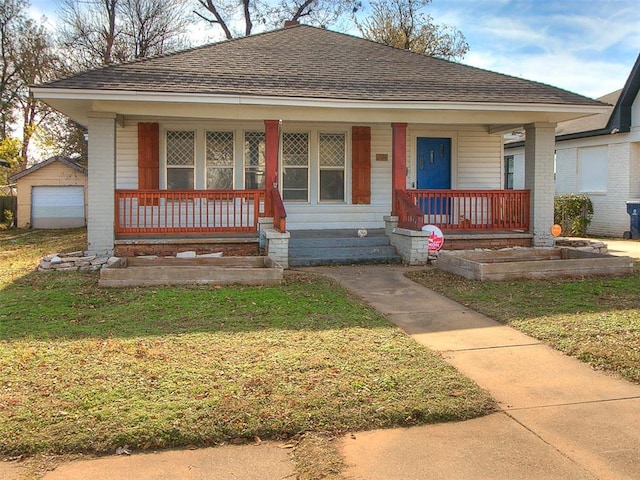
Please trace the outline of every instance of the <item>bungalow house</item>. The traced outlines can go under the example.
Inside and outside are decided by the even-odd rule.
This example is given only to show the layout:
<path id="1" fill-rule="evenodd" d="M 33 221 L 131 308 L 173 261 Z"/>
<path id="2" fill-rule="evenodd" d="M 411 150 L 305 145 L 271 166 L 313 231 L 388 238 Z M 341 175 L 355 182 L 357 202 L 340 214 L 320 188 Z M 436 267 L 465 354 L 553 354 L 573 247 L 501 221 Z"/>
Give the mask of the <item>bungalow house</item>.
<path id="1" fill-rule="evenodd" d="M 629 230 L 630 220 L 626 207 L 626 201 L 640 199 L 640 54 L 622 90 L 616 91 L 597 99 L 610 105 L 605 112 L 587 117 L 559 122 L 555 132 L 556 166 L 555 194 L 579 193 L 588 195 L 594 205 L 594 214 L 588 230 L 588 234 L 619 237 Z M 512 141 L 505 144 L 505 168 L 513 172 L 513 184 L 516 189 L 523 181 L 521 173 L 525 160 L 525 141 Z"/>
<path id="2" fill-rule="evenodd" d="M 259 238 L 269 255 L 288 265 L 290 241 L 301 231 L 344 230 L 383 229 L 408 264 L 426 259 L 428 233 L 421 229 L 427 222 L 443 229 L 448 247 L 494 245 L 547 245 L 552 240 L 554 128 L 560 122 L 605 111 L 603 103 L 549 86 L 381 45 L 356 37 L 304 25 L 293 25 L 274 31 L 120 65 L 93 70 L 32 88 L 35 96 L 88 128 L 89 150 L 88 249 L 92 252 L 131 252 L 131 246 L 203 245 L 246 237 Z M 527 132 L 524 190 L 503 190 L 503 132 L 523 127 Z"/>

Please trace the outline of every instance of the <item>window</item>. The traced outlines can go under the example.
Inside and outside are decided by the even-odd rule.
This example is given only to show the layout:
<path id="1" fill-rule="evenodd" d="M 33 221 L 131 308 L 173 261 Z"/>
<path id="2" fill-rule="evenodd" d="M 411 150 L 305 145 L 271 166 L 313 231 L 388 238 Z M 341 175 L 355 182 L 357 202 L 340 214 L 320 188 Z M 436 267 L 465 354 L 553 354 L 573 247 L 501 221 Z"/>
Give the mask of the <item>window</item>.
<path id="1" fill-rule="evenodd" d="M 206 131 L 206 189 L 212 190 L 233 189 L 234 142 L 234 132 Z"/>
<path id="2" fill-rule="evenodd" d="M 599 146 L 595 147 L 580 148 L 578 152 L 579 186 L 580 192 L 606 192 L 607 188 L 607 156 L 608 146 Z"/>
<path id="3" fill-rule="evenodd" d="M 504 156 L 504 189 L 514 189 L 514 155 Z"/>
<path id="4" fill-rule="evenodd" d="M 319 138 L 319 163 L 320 201 L 344 201 L 345 165 L 345 134 L 334 134 L 320 133 Z"/>
<path id="5" fill-rule="evenodd" d="M 309 146 L 309 137 L 308 133 L 283 133 L 282 138 L 282 188 L 283 200 L 295 200 L 308 201 Z"/>
<path id="6" fill-rule="evenodd" d="M 173 190 L 194 188 L 194 171 L 195 131 L 166 131 L 167 157 L 167 189 Z"/>
<path id="7" fill-rule="evenodd" d="M 244 137 L 244 189 L 265 189 L 265 136 L 263 132 L 245 132 Z"/>

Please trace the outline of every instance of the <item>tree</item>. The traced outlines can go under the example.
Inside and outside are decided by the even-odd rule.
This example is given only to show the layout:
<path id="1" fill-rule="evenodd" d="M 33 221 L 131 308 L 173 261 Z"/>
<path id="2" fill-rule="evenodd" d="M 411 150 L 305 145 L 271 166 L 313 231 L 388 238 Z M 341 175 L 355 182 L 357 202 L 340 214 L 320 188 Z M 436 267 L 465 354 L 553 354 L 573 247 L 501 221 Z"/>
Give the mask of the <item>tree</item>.
<path id="1" fill-rule="evenodd" d="M 184 5 L 182 1 L 134 0 L 122 0 L 122 9 L 123 31 L 125 42 L 132 50 L 133 57 L 137 59 L 176 50 L 187 45 L 187 41 L 183 33 L 189 24 Z"/>
<path id="2" fill-rule="evenodd" d="M 63 48 L 70 52 L 69 58 L 74 60 L 70 67 L 74 70 L 84 70 L 165 53 L 178 49 L 186 44 L 183 33 L 188 23 L 183 0 L 62 0 L 60 16 L 62 26 L 59 39 Z"/>
<path id="3" fill-rule="evenodd" d="M 226 39 L 252 35 L 255 22 L 267 28 L 274 28 L 281 27 L 285 21 L 297 21 L 304 20 L 310 24 L 325 27 L 332 24 L 345 14 L 355 13 L 361 6 L 361 0 L 280 0 L 276 2 L 268 2 L 264 0 L 196 0 L 201 11 L 195 11 L 196 15 L 211 25 L 217 25 L 222 31 Z M 241 23 L 244 27 L 243 31 L 239 31 L 233 28 L 234 23 Z"/>
<path id="4" fill-rule="evenodd" d="M 18 96 L 18 74 L 16 62 L 16 51 L 19 44 L 19 32 L 22 25 L 25 21 L 24 12 L 27 5 L 25 0 L 3 0 L 0 4 L 0 54 L 1 58 L 0 75 L 0 140 L 6 138 L 12 131 L 15 118 L 14 113 L 15 104 Z"/>
<path id="5" fill-rule="evenodd" d="M 9 167 L 0 166 L 0 186 L 5 186 L 8 182 L 8 177 L 12 174 L 22 169 L 19 167 L 21 160 L 20 154 L 21 148 L 19 140 L 9 137 L 4 137 L 0 142 L 0 159 L 8 164 Z"/>
<path id="6" fill-rule="evenodd" d="M 431 15 L 426 15 L 419 10 L 429 5 L 431 0 L 378 0 L 370 2 L 372 10 L 370 16 L 361 22 L 356 21 L 357 26 L 364 38 L 398 48 L 404 49 L 427 55 L 450 60 L 461 60 L 468 51 L 469 47 L 462 33 L 453 27 L 434 24 Z"/>
<path id="7" fill-rule="evenodd" d="M 29 88 L 30 85 L 42 83 L 53 79 L 60 70 L 60 61 L 54 50 L 50 37 L 43 25 L 38 25 L 31 20 L 27 20 L 22 26 L 19 32 L 20 43 L 17 48 L 15 58 L 18 82 L 17 109 L 21 112 L 22 126 L 22 167 L 27 164 L 29 156 L 28 152 L 31 139 L 36 130 L 52 112 L 49 107 L 35 99 Z"/>

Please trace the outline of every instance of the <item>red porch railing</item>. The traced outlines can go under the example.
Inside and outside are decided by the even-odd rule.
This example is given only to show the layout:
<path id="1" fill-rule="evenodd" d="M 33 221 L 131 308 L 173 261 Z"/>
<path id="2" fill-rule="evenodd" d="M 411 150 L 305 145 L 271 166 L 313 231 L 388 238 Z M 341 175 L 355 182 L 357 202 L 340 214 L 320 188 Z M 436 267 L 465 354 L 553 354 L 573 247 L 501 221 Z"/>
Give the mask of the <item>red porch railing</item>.
<path id="1" fill-rule="evenodd" d="M 115 235 L 188 234 L 237 233 L 250 233 L 258 231 L 258 218 L 264 216 L 264 190 L 115 190 Z"/>
<path id="2" fill-rule="evenodd" d="M 407 192 L 402 190 L 397 190 L 396 195 L 398 218 L 398 225 L 402 228 L 419 231 L 425 225 L 423 212 L 417 207 L 413 199 L 409 196 Z"/>
<path id="3" fill-rule="evenodd" d="M 530 222 L 530 190 L 407 190 L 407 194 L 411 203 L 422 213 L 425 224 L 434 224 L 442 229 L 453 230 L 519 230 L 528 231 Z M 405 224 L 399 215 L 399 226 L 413 229 L 413 220 L 407 220 Z"/>
<path id="4" fill-rule="evenodd" d="M 270 191 L 272 191 L 273 217 L 273 224 L 274 228 L 280 232 L 286 232 L 286 211 L 279 190 L 274 188 Z"/>

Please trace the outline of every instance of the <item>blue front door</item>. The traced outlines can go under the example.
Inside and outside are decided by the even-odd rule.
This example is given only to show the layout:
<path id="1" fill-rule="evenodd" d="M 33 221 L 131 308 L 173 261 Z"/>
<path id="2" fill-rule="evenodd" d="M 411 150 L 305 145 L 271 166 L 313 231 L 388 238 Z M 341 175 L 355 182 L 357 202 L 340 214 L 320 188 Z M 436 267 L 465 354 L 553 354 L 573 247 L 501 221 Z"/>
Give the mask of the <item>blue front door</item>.
<path id="1" fill-rule="evenodd" d="M 420 137 L 417 140 L 417 189 L 451 189 L 451 138 L 444 138 Z M 432 199 L 429 201 L 425 201 L 419 206 L 425 214 L 448 214 L 450 210 L 447 199 Z"/>

